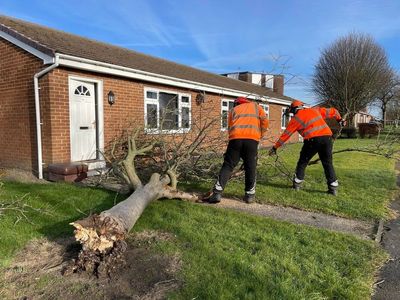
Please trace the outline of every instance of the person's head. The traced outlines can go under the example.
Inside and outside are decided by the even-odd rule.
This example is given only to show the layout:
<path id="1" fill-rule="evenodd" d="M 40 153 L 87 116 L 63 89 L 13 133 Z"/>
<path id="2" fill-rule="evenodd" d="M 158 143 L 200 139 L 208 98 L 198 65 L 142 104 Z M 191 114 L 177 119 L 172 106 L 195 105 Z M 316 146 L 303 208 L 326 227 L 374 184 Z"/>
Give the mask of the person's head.
<path id="1" fill-rule="evenodd" d="M 250 102 L 247 98 L 243 97 L 237 97 L 239 98 L 235 99 L 234 103 L 234 107 L 241 104 L 245 103 L 249 103 Z"/>
<path id="2" fill-rule="evenodd" d="M 298 111 L 299 110 L 304 108 L 304 103 L 302 101 L 298 100 L 294 100 L 291 104 L 289 108 L 289 113 L 296 114 Z"/>

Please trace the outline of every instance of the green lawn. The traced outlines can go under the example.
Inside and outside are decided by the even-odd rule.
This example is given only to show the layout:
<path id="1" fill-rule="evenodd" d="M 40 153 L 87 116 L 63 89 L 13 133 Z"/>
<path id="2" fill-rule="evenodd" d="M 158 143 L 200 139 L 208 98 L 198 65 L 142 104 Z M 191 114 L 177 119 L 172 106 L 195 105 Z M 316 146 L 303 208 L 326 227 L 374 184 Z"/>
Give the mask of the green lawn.
<path id="1" fill-rule="evenodd" d="M 45 236 L 50 238 L 65 235 L 72 235 L 73 229 L 68 223 L 73 221 L 93 211 L 101 211 L 113 205 L 116 197 L 115 193 L 97 189 L 85 188 L 81 188 L 68 184 L 24 184 L 7 182 L 0 189 L 0 202 L 9 202 L 13 199 L 26 195 L 25 201 L 34 208 L 40 209 L 40 213 L 28 209 L 27 215 L 29 222 L 23 219 L 16 223 L 20 214 L 6 213 L 0 216 L 0 266 L 7 264 L 14 253 L 25 245 L 31 239 Z"/>
<path id="2" fill-rule="evenodd" d="M 389 216 L 388 204 L 393 198 L 396 188 L 394 161 L 386 158 L 370 154 L 357 152 L 345 152 L 334 155 L 334 165 L 340 184 L 338 197 L 333 197 L 325 193 L 327 189 L 322 164 L 310 165 L 306 170 L 306 176 L 303 191 L 297 192 L 291 189 L 291 182 L 288 178 L 274 176 L 277 172 L 267 164 L 275 159 L 266 155 L 266 151 L 261 151 L 260 166 L 258 167 L 257 196 L 257 202 L 295 207 L 307 210 L 316 211 L 342 216 L 369 220 L 374 219 L 385 218 Z M 278 151 L 279 158 L 290 172 L 294 172 L 302 144 L 296 144 L 286 146 Z M 334 144 L 334 150 L 338 150 L 351 147 L 363 147 L 374 143 L 374 139 L 339 139 Z M 243 180 L 231 180 L 225 190 L 225 196 L 242 197 L 244 186 Z M 213 182 L 204 182 L 200 183 L 184 183 L 183 186 L 189 189 L 195 189 L 205 191 L 212 187 Z"/>
<path id="3" fill-rule="evenodd" d="M 159 243 L 158 250 L 181 253 L 184 262 L 181 276 L 185 283 L 183 289 L 173 295 L 171 299 L 369 299 L 374 273 L 378 265 L 382 263 L 385 256 L 375 243 L 340 234 L 271 220 L 235 212 L 209 208 L 181 202 L 157 202 L 147 209 L 135 228 L 139 231 L 150 228 L 174 233 L 177 237 L 177 242 Z"/>
<path id="4" fill-rule="evenodd" d="M 154 244 L 155 250 L 170 253 L 178 253 L 182 256 L 183 266 L 179 275 L 184 284 L 180 290 L 171 295 L 171 299 L 367 299 L 370 294 L 375 272 L 387 255 L 374 243 L 349 236 L 248 215 L 180 201 L 158 201 L 151 204 L 145 211 L 134 228 L 135 231 L 156 230 L 172 233 L 176 238 L 168 241 L 159 241 Z M 22 248 L 25 243 L 34 238 L 72 235 L 72 229 L 68 222 L 83 217 L 81 212 L 98 211 L 111 206 L 115 198 L 115 194 L 95 189 L 86 189 L 64 184 L 52 184 L 42 185 L 7 183 L 3 186 L 0 201 L 29 193 L 28 202 L 36 207 L 47 207 L 46 211 L 51 211 L 51 215 L 33 212 L 27 214 L 33 225 L 23 220 L 14 225 L 16 215 L 8 214 L 0 217 L 0 265 L 4 266 L 8 265 L 16 251 Z"/>

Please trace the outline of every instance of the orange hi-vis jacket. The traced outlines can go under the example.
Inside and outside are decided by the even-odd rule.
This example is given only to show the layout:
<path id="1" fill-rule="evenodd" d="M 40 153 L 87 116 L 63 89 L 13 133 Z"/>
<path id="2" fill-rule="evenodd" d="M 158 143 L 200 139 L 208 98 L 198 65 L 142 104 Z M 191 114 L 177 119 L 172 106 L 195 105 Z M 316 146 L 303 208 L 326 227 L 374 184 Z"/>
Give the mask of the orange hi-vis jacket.
<path id="1" fill-rule="evenodd" d="M 263 135 L 267 131 L 268 125 L 268 118 L 263 108 L 254 102 L 244 103 L 236 106 L 229 111 L 228 120 L 229 140 L 240 139 L 250 139 L 254 140 L 259 141 Z"/>
<path id="2" fill-rule="evenodd" d="M 274 146 L 276 149 L 283 145 L 290 137 L 294 133 L 298 131 L 305 140 L 321 136 L 332 136 L 332 132 L 329 127 L 326 123 L 324 119 L 333 118 L 340 122 L 341 117 L 338 111 L 334 108 L 323 108 L 315 107 L 313 108 L 308 108 L 299 110 L 291 119 L 287 126 L 287 127 Z"/>

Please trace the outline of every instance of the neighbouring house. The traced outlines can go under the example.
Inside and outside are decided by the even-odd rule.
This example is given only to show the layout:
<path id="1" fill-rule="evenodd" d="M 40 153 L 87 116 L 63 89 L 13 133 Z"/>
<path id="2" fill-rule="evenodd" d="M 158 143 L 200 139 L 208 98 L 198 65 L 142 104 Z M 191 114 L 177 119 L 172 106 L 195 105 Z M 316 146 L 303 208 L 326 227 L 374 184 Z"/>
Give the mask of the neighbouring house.
<path id="1" fill-rule="evenodd" d="M 353 123 L 356 129 L 357 128 L 358 128 L 360 123 L 368 123 L 374 120 L 374 117 L 366 111 L 368 110 L 366 109 L 361 111 L 360 111 L 354 115 L 353 119 Z"/>
<path id="2" fill-rule="evenodd" d="M 31 170 L 40 178 L 49 166 L 60 163 L 84 162 L 91 169 L 102 168 L 105 164 L 102 155 L 105 147 L 127 126 L 134 121 L 150 130 L 159 134 L 169 134 L 173 132 L 185 133 L 191 130 L 191 122 L 196 119 L 202 106 L 214 107 L 214 117 L 221 119 L 220 127 L 212 129 L 219 133 L 227 129 L 226 115 L 236 97 L 243 96 L 259 101 L 267 112 L 270 120 L 269 140 L 263 141 L 263 146 L 271 145 L 271 141 L 276 140 L 285 128 L 287 122 L 282 113 L 293 99 L 283 95 L 283 79 L 281 85 L 274 82 L 272 87 L 254 84 L 203 71 L 187 66 L 97 41 L 5 16 L 0 16 L 0 167 L 13 167 Z M 176 115 L 168 130 L 159 128 L 159 113 L 168 101 L 175 101 Z M 291 141 L 298 141 L 298 137 L 294 136 Z"/>

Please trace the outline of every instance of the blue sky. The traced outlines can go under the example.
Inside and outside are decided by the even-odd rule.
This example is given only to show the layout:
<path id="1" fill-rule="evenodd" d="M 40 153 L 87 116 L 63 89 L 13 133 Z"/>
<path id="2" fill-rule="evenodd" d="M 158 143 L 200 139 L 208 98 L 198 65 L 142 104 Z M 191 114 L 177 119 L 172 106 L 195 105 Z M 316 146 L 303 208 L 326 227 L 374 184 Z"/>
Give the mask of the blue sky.
<path id="1" fill-rule="evenodd" d="M 232 0 L 188 0 L 184 1 L 172 0 L 140 0 L 136 1 L 120 0 L 109 1 L 97 0 L 70 0 L 66 1 L 52 0 L 0 0 L 0 14 L 8 15 L 87 37 L 99 40 L 216 73 L 247 71 L 282 73 L 286 76 L 285 94 L 312 104 L 316 99 L 311 92 L 310 79 L 313 73 L 313 68 L 320 55 L 320 51 L 339 37 L 353 31 L 371 34 L 386 51 L 391 64 L 396 70 L 400 70 L 400 0 L 394 0 L 318 0 L 281 0 L 277 1 L 263 0 L 244 1 Z"/>

